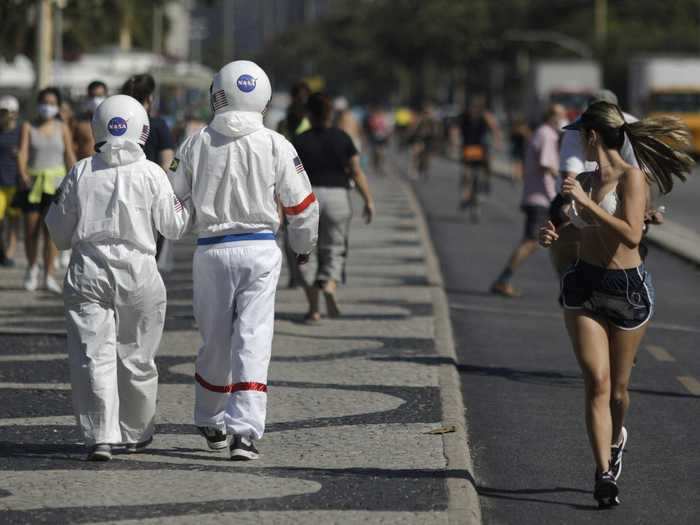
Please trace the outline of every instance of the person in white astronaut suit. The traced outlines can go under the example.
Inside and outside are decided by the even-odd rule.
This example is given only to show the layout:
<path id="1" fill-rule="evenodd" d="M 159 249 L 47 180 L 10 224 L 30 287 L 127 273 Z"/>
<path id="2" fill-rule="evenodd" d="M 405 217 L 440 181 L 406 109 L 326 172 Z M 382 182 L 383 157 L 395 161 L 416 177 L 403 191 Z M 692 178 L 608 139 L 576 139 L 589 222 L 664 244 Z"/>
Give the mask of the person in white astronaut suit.
<path id="1" fill-rule="evenodd" d="M 154 430 L 158 376 L 154 360 L 163 331 L 166 303 L 165 288 L 156 265 L 156 230 L 168 238 L 177 239 L 188 229 L 189 206 L 177 199 L 166 174 L 158 165 L 147 160 L 141 147 L 149 134 L 148 117 L 142 105 L 127 95 L 116 95 L 108 98 L 97 107 L 92 120 L 96 154 L 75 164 L 61 186 L 44 220 L 58 249 L 73 249 L 63 289 L 74 410 L 86 444 L 90 449 L 87 460 L 104 461 L 111 459 L 113 445 L 125 444 L 127 452 L 139 452 L 151 442 Z"/>
<path id="2" fill-rule="evenodd" d="M 294 148 L 283 136 L 264 127 L 263 114 L 271 98 L 270 82 L 264 71 L 252 61 L 236 61 L 226 65 L 215 75 L 211 88 L 211 102 L 215 115 L 208 126 L 182 143 L 171 168 L 171 181 L 178 199 L 192 201 L 193 229 L 198 233 L 198 245 L 193 258 L 194 312 L 203 341 L 196 361 L 194 421 L 212 450 L 229 448 L 231 460 L 257 459 L 259 454 L 254 442 L 263 436 L 267 402 L 267 378 L 273 335 L 275 294 L 281 266 L 281 252 L 274 238 L 280 224 L 279 201 L 287 218 L 290 245 L 302 264 L 307 259 L 317 240 L 319 210 L 308 177 Z"/>

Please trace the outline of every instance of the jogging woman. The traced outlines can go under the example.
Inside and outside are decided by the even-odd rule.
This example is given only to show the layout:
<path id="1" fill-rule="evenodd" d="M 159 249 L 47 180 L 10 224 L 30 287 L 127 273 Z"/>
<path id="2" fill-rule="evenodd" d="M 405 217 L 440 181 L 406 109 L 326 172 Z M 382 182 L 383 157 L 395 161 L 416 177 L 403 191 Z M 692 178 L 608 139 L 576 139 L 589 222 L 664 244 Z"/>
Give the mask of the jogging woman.
<path id="1" fill-rule="evenodd" d="M 639 247 L 643 231 L 650 184 L 656 184 L 663 195 L 670 192 L 676 177 L 684 181 L 693 166 L 692 158 L 680 151 L 689 144 L 689 133 L 679 120 L 669 117 L 626 123 L 620 109 L 614 104 L 599 102 L 591 105 L 579 119 L 564 129 L 579 129 L 588 160 L 597 162 L 598 170 L 565 179 L 561 193 L 571 201 L 567 214 L 570 221 L 556 229 L 551 221 L 540 230 L 540 243 L 547 248 L 562 238 L 577 238 L 579 242 L 579 259 L 561 277 L 560 303 L 564 309 L 565 323 L 584 378 L 586 399 L 586 425 L 596 464 L 594 496 L 601 506 L 619 504 L 617 483 L 622 467 L 622 456 L 628 437 L 624 422 L 629 403 L 628 385 L 635 356 L 654 310 L 654 291 L 649 273 L 642 264 Z M 638 161 L 639 169 L 624 161 L 620 151 L 631 147 Z"/>

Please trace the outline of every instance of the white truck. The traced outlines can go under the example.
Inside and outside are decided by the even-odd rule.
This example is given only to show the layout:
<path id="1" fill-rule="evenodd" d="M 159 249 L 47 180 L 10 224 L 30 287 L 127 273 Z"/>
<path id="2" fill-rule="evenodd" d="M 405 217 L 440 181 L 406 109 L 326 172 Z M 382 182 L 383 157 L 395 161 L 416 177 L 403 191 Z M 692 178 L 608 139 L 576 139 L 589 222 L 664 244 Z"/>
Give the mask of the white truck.
<path id="1" fill-rule="evenodd" d="M 629 64 L 628 88 L 629 108 L 632 113 L 639 116 L 672 115 L 679 117 L 687 124 L 693 136 L 693 153 L 700 153 L 700 57 L 688 56 L 648 56 L 634 58 Z"/>
<path id="2" fill-rule="evenodd" d="M 536 122 L 540 122 L 543 114 L 549 104 L 554 103 L 560 103 L 566 108 L 568 118 L 573 121 L 585 108 L 591 95 L 601 89 L 602 78 L 600 65 L 596 61 L 578 59 L 570 60 L 538 60 L 531 66 L 528 84 L 528 98 L 529 118 Z"/>

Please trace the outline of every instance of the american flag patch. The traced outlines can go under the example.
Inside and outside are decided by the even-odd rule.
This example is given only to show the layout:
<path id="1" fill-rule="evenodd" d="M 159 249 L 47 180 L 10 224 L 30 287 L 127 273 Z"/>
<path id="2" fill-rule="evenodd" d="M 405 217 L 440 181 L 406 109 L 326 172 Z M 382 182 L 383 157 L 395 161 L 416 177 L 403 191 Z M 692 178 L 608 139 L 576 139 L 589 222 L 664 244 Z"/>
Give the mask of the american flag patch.
<path id="1" fill-rule="evenodd" d="M 222 89 L 212 94 L 212 103 L 214 110 L 218 110 L 226 106 L 227 104 L 226 94 Z"/>
<path id="2" fill-rule="evenodd" d="M 176 197 L 178 196 L 173 195 L 174 201 L 174 207 L 176 212 L 179 213 L 182 211 L 183 207 L 181 201 Z"/>
<path id="3" fill-rule="evenodd" d="M 299 157 L 298 156 L 293 159 L 295 167 L 297 173 L 303 173 L 305 170 L 303 165 Z"/>
<path id="4" fill-rule="evenodd" d="M 144 125 L 140 136 L 140 141 L 144 143 L 147 141 L 149 135 L 150 129 L 148 125 Z"/>

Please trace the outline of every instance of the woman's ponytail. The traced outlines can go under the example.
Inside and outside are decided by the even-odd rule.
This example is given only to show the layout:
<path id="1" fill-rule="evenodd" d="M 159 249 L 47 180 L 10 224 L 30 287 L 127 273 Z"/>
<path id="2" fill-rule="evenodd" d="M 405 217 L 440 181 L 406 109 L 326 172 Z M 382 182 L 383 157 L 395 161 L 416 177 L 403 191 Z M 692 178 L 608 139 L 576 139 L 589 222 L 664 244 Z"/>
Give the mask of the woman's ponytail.
<path id="1" fill-rule="evenodd" d="M 656 183 L 662 193 L 667 194 L 672 190 L 674 183 L 674 176 L 685 182 L 694 164 L 694 160 L 686 152 L 691 144 L 691 135 L 686 125 L 679 118 L 668 116 L 660 116 L 626 124 L 624 127 L 629 139 L 640 167 L 647 177 Z"/>

